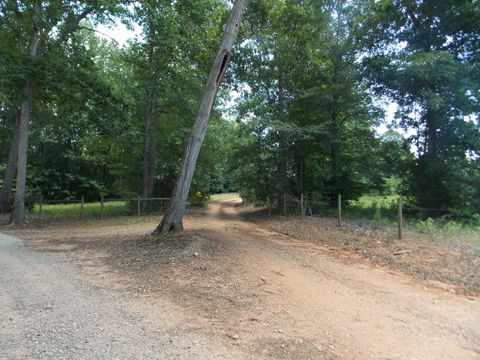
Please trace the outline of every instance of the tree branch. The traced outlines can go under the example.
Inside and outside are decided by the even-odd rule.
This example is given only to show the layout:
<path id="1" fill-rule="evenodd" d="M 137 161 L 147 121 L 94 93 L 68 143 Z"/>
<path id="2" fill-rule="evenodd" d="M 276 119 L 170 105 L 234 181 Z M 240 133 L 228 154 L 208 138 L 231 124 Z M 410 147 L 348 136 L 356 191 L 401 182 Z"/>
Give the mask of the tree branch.
<path id="1" fill-rule="evenodd" d="M 91 28 L 84 26 L 80 25 L 76 28 L 80 30 L 85 30 L 96 33 L 100 34 L 108 38 L 118 45 L 119 45 L 118 41 L 113 38 L 110 36 L 96 29 Z"/>
<path id="2" fill-rule="evenodd" d="M 81 21 L 85 19 L 88 15 L 94 11 L 96 9 L 93 7 L 89 7 L 79 14 L 72 20 L 69 22 L 67 22 L 56 43 L 59 45 L 66 41 L 67 37 L 78 28 Z"/>

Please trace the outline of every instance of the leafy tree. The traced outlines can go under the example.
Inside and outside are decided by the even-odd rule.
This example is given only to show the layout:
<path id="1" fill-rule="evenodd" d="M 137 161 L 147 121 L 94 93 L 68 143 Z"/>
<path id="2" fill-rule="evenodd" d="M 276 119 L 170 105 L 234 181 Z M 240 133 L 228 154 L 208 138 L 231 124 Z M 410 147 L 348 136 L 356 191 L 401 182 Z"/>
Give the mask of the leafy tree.
<path id="1" fill-rule="evenodd" d="M 211 70 L 204 88 L 197 116 L 190 136 L 182 163 L 180 174 L 174 189 L 164 216 L 161 222 L 155 232 L 160 234 L 175 231 L 181 231 L 183 228 L 183 216 L 193 177 L 200 150 L 204 140 L 210 115 L 222 80 L 227 68 L 230 57 L 231 50 L 235 42 L 242 23 L 242 19 L 247 5 L 247 0 L 236 0 L 233 5 L 229 19 L 226 24 L 223 36 Z"/>
<path id="2" fill-rule="evenodd" d="M 480 134 L 478 120 L 479 104 L 479 92 L 478 71 L 480 28 L 480 11 L 476 1 L 466 0 L 438 1 L 385 0 L 381 1 L 367 1 L 364 10 L 364 16 L 360 18 L 358 31 L 365 46 L 365 65 L 370 74 L 373 88 L 377 93 L 388 96 L 399 104 L 397 115 L 398 125 L 406 129 L 414 129 L 415 133 L 410 139 L 417 152 L 410 191 L 423 207 L 445 209 L 453 207 L 469 206 L 469 176 L 475 176 L 476 159 L 480 151 L 478 140 Z"/>
<path id="3" fill-rule="evenodd" d="M 370 102 L 370 96 L 360 80 L 358 69 L 355 64 L 356 50 L 348 30 L 354 9 L 345 2 L 297 1 L 276 2 L 263 0 L 251 9 L 250 18 L 252 32 L 250 40 L 241 47 L 243 55 L 237 66 L 237 76 L 240 82 L 244 82 L 243 101 L 239 109 L 240 122 L 239 131 L 246 139 L 241 141 L 236 170 L 242 191 L 264 203 L 268 195 L 280 205 L 284 193 L 290 193 L 298 196 L 301 192 L 319 200 L 331 200 L 341 193 L 347 198 L 355 198 L 374 185 L 373 156 L 378 144 L 372 128 L 379 116 Z M 248 162 L 245 152 L 251 152 L 251 157 L 259 156 L 257 167 Z"/>
<path id="4" fill-rule="evenodd" d="M 25 66 L 17 88 L 21 88 L 19 99 L 20 114 L 18 122 L 18 143 L 16 161 L 16 184 L 14 208 L 11 219 L 12 223 L 21 224 L 25 219 L 25 203 L 27 167 L 27 155 L 30 117 L 35 95 L 39 90 L 43 82 L 49 79 L 43 76 L 48 68 L 48 54 L 62 46 L 73 32 L 79 28 L 81 22 L 89 16 L 99 18 L 107 14 L 119 11 L 120 7 L 116 2 L 106 1 L 97 1 L 92 3 L 72 2 L 44 2 L 37 0 L 19 2 L 15 1 L 6 1 L 0 3 L 1 24 L 3 44 L 14 58 L 21 58 Z"/>

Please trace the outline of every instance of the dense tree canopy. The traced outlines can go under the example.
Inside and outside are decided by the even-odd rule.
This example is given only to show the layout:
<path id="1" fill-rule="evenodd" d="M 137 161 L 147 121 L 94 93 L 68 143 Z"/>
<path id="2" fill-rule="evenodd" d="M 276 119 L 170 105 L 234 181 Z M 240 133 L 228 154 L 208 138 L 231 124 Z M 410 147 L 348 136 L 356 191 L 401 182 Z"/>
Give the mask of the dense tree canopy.
<path id="1" fill-rule="evenodd" d="M 332 202 L 340 192 L 348 201 L 370 192 L 404 194 L 412 205 L 468 216 L 480 212 L 480 44 L 480 10 L 477 0 L 357 0 L 251 0 L 226 79 L 221 89 L 195 173 L 190 194 L 192 200 L 203 200 L 208 194 L 235 190 L 256 203 L 266 203 L 270 198 L 277 206 L 284 193 L 291 195 L 305 194 L 313 205 Z M 21 112 L 31 114 L 28 122 L 26 188 L 26 201 L 36 201 L 42 193 L 47 199 L 59 199 L 134 196 L 169 196 L 174 186 L 183 152 L 231 4 L 227 0 L 166 0 L 70 2 L 0 0 L 0 184 L 5 189 L 4 179 L 14 141 Z M 141 27 L 141 34 L 122 46 L 97 34 L 97 24 L 112 24 L 115 20 Z M 380 100 L 398 104 L 394 122 L 386 124 L 386 111 Z M 36 35 L 39 43 L 35 54 L 27 50 Z M 377 131 L 382 123 L 391 129 L 382 135 Z M 6 189 L 10 205 L 16 191 Z"/>

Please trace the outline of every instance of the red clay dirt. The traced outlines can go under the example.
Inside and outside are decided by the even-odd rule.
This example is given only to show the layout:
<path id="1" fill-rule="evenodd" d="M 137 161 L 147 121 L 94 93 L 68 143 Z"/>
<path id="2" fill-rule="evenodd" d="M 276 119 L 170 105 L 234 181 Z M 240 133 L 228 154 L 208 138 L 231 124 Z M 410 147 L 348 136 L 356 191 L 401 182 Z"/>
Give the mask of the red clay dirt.
<path id="1" fill-rule="evenodd" d="M 254 359 L 480 359 L 480 300 L 476 297 L 459 296 L 404 274 L 368 263 L 357 257 L 337 256 L 333 250 L 312 241 L 296 239 L 242 219 L 238 212 L 239 198 L 210 203 L 208 210 L 191 212 L 185 222 L 187 232 L 171 237 L 154 238 L 150 236 L 158 220 L 131 224 L 120 224 L 113 222 L 19 230 L 14 232 L 40 251 L 64 251 L 90 275 L 106 286 L 138 293 L 138 302 L 151 312 L 169 310 L 155 305 L 167 303 L 184 314 L 185 320 L 180 326 L 182 331 L 198 333 L 220 344 L 233 347 L 240 358 Z"/>

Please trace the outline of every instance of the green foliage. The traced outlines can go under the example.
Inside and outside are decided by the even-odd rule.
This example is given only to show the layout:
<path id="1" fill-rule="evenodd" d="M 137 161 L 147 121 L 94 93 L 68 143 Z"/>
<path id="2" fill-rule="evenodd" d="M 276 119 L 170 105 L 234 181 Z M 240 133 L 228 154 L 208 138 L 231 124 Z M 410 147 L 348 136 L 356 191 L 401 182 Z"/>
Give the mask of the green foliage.
<path id="1" fill-rule="evenodd" d="M 378 95 L 387 96 L 399 105 L 396 117 L 396 124 L 406 130 L 414 130 L 409 142 L 416 147 L 417 155 L 415 161 L 410 162 L 410 171 L 404 191 L 415 198 L 416 204 L 425 208 L 463 210 L 467 213 L 478 210 L 477 192 L 478 184 L 478 157 L 480 153 L 480 127 L 478 122 L 479 104 L 478 62 L 480 13 L 474 1 L 468 0 L 422 1 L 398 0 L 372 1 L 365 3 L 357 19 L 359 27 L 355 29 L 356 41 L 364 47 L 365 53 L 363 63 L 373 91 Z"/>
<path id="2" fill-rule="evenodd" d="M 475 229 L 480 230 L 480 214 L 473 214 L 470 221 L 470 225 L 475 228 Z"/>
<path id="3" fill-rule="evenodd" d="M 344 3 L 323 4 L 317 1 L 298 2 L 294 1 L 262 1 L 254 5 L 247 16 L 253 24 L 249 34 L 250 38 L 238 51 L 241 55 L 235 64 L 235 76 L 242 90 L 241 102 L 238 107 L 237 142 L 235 158 L 231 164 L 237 186 L 243 196 L 254 202 L 265 203 L 269 196 L 278 207 L 283 193 L 298 195 L 303 192 L 311 199 L 319 202 L 335 199 L 338 193 L 342 193 L 346 199 L 353 199 L 382 182 L 374 167 L 377 161 L 375 151 L 379 145 L 372 128 L 379 114 L 369 102 L 369 95 L 361 81 L 359 71 L 354 62 L 356 54 L 347 27 L 354 8 Z"/>
<path id="4" fill-rule="evenodd" d="M 191 206 L 198 207 L 206 207 L 206 206 L 210 200 L 210 196 L 199 191 L 198 191 L 189 197 L 189 203 Z"/>
<path id="5" fill-rule="evenodd" d="M 458 220 L 469 221 L 472 227 L 479 227 L 480 198 L 479 51 L 480 13 L 474 0 L 394 0 L 336 1 L 259 0 L 250 2 L 243 30 L 218 100 L 220 104 L 214 111 L 196 169 L 189 199 L 192 204 L 205 206 L 210 194 L 237 191 L 248 201 L 280 207 L 284 193 L 297 197 L 303 192 L 317 212 L 332 209 L 340 192 L 345 199 L 347 215 L 374 218 L 376 222 L 391 222 L 394 217 L 396 194 L 405 195 L 408 208 L 427 208 L 421 216 L 449 216 L 442 220 L 425 220 L 418 225 L 424 232 L 440 227 L 447 232 L 459 231 Z M 41 191 L 46 199 L 98 199 L 101 194 L 111 197 L 136 197 L 141 191 L 147 107 L 158 117 L 158 127 L 150 129 L 155 148 L 153 168 L 154 196 L 168 197 L 175 184 L 182 156 L 199 104 L 200 95 L 228 14 L 228 3 L 222 0 L 144 0 L 134 3 L 101 0 L 93 2 L 43 2 L 41 14 L 41 38 L 38 56 L 32 58 L 20 50 L 31 32 L 33 1 L 0 3 L 0 173 L 4 172 L 23 85 L 27 79 L 35 80 L 35 95 L 30 126 L 28 180 L 28 204 L 38 201 Z M 113 16 L 142 28 L 142 35 L 124 47 L 99 38 L 93 30 L 98 23 L 108 24 Z M 375 100 L 389 98 L 400 106 L 391 130 L 380 136 L 374 132 L 384 117 Z M 410 135 L 408 140 L 393 128 L 404 130 Z M 374 200 L 373 195 L 387 195 L 382 201 Z"/>

